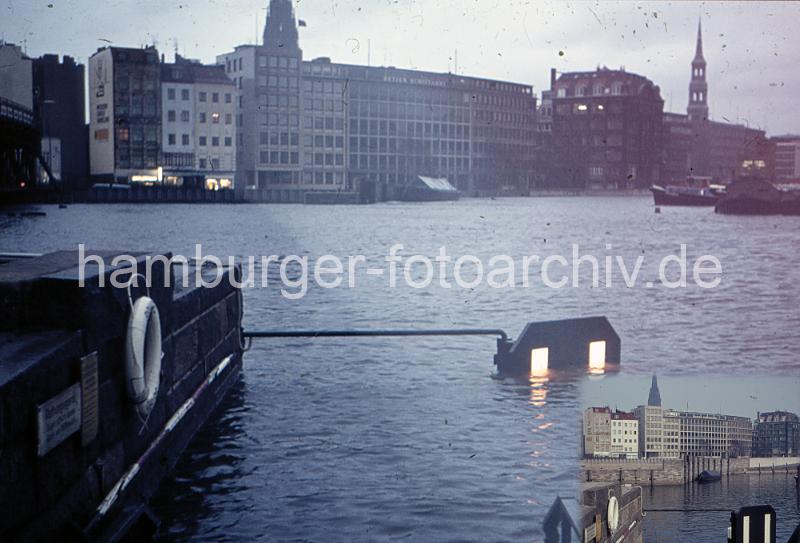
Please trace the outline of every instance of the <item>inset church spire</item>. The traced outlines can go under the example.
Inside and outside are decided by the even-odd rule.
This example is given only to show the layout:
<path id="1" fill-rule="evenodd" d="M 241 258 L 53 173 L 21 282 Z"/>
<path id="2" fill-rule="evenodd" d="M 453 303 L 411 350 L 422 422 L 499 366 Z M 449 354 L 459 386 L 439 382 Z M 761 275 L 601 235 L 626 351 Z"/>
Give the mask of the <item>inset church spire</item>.
<path id="1" fill-rule="evenodd" d="M 661 407 L 661 398 L 659 388 L 658 389 L 657 376 L 653 375 L 651 383 L 651 387 L 649 393 L 648 401 L 647 405 Z"/>

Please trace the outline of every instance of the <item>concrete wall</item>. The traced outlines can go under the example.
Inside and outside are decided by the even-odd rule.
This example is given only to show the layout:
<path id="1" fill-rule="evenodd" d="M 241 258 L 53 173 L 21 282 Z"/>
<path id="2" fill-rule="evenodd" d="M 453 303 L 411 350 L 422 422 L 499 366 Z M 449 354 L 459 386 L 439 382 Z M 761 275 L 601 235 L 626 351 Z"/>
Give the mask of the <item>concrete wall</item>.
<path id="1" fill-rule="evenodd" d="M 750 471 L 765 471 L 763 472 L 772 471 L 795 471 L 800 465 L 800 457 L 774 457 L 762 458 L 750 458 L 749 465 Z"/>
<path id="2" fill-rule="evenodd" d="M 149 291 L 160 310 L 164 353 L 157 402 L 144 425 L 126 394 L 124 345 L 129 311 L 126 291 L 97 285 L 98 275 L 90 272 L 86 288 L 77 287 L 77 253 L 65 252 L 0 266 L 0 305 L 7 309 L 0 315 L 0 514 L 0 540 L 51 540 L 54 534 L 87 532 L 93 538 L 113 529 L 119 512 L 132 503 L 142 504 L 155 491 L 160 480 L 238 374 L 241 364 L 239 337 L 240 295 L 225 279 L 217 288 L 185 289 L 155 286 Z M 81 369 L 81 358 L 97 353 L 97 433 L 84 438 L 92 418 L 87 413 L 88 394 L 84 393 L 80 429 L 42 456 L 37 455 L 37 407 L 72 385 L 85 383 Z M 189 413 L 151 454 L 143 455 L 165 428 L 165 423 L 199 387 L 211 370 L 230 354 L 234 360 L 196 402 Z M 98 520 L 97 508 L 135 461 L 140 463 L 140 471 L 103 517 L 86 530 L 92 519 Z M 153 267 L 163 273 L 164 266 Z M 107 264 L 112 254 L 105 253 Z"/>

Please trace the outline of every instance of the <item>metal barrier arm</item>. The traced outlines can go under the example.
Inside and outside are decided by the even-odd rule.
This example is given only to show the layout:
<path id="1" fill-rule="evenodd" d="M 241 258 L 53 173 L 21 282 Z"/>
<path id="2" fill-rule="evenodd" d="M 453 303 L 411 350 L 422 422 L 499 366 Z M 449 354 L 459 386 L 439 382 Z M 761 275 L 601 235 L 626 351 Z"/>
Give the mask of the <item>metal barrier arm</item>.
<path id="1" fill-rule="evenodd" d="M 508 341 L 508 334 L 502 329 L 477 328 L 473 329 L 429 329 L 425 330 L 401 329 L 368 329 L 336 330 L 254 330 L 246 331 L 242 329 L 241 336 L 247 340 L 245 351 L 250 349 L 250 343 L 253 338 L 305 338 L 340 337 L 397 337 L 420 336 L 471 336 L 486 335 L 497 336 L 503 341 Z"/>

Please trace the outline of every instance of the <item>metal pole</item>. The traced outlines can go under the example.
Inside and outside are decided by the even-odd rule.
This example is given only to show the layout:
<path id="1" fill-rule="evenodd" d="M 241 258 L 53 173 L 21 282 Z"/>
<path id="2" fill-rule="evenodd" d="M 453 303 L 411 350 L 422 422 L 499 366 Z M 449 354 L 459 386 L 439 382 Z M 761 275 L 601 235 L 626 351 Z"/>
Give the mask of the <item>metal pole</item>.
<path id="1" fill-rule="evenodd" d="M 425 330 L 397 329 L 368 329 L 336 330 L 251 330 L 242 332 L 243 338 L 293 338 L 308 337 L 312 338 L 321 337 L 395 337 L 418 336 L 446 336 L 489 335 L 496 336 L 505 341 L 509 340 L 507 333 L 501 329 L 477 328 L 473 329 L 429 329 Z"/>

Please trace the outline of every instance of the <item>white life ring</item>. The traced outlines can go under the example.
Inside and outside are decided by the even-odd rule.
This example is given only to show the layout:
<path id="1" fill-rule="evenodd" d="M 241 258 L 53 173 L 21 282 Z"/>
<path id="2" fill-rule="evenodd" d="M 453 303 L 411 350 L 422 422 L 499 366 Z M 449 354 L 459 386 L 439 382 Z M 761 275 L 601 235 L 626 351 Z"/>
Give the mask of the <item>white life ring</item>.
<path id="1" fill-rule="evenodd" d="M 619 505 L 617 497 L 612 496 L 609 500 L 607 509 L 608 527 L 612 533 L 616 531 L 619 526 Z"/>
<path id="2" fill-rule="evenodd" d="M 144 296 L 136 300 L 132 307 L 127 329 L 125 366 L 126 374 L 126 384 L 128 395 L 140 417 L 145 418 L 149 415 L 155 403 L 159 388 L 162 352 L 161 329 L 159 312 L 155 303 L 151 298 Z"/>

